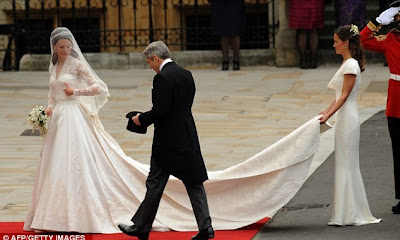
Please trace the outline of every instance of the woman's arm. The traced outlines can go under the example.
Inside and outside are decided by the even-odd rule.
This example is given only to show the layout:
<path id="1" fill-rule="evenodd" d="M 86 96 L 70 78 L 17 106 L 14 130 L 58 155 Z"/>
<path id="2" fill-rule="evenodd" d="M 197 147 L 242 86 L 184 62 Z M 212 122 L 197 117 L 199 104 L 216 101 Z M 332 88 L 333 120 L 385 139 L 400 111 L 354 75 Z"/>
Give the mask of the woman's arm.
<path id="1" fill-rule="evenodd" d="M 319 113 L 321 115 L 323 115 L 329 112 L 330 110 L 336 102 L 336 100 L 334 100 L 326 109 Z"/>
<path id="2" fill-rule="evenodd" d="M 46 109 L 45 108 L 45 112 L 47 116 L 51 116 L 52 115 L 52 111 L 54 106 L 55 100 L 53 93 L 51 86 L 48 94 L 48 105 Z"/>
<path id="3" fill-rule="evenodd" d="M 337 110 L 341 108 L 344 103 L 345 103 L 353 88 L 356 80 L 356 75 L 350 74 L 345 74 L 343 84 L 341 96 L 335 101 L 325 110 L 329 110 L 326 112 L 322 112 L 323 116 L 319 119 L 321 123 L 325 123 Z"/>
<path id="4" fill-rule="evenodd" d="M 78 66 L 77 72 L 78 76 L 82 77 L 82 79 L 86 82 L 88 86 L 87 88 L 75 89 L 70 86 L 66 83 L 66 87 L 63 91 L 69 96 L 73 95 L 76 96 L 89 96 L 100 95 L 101 93 L 101 89 L 99 85 L 97 84 L 95 79 L 90 72 L 85 66 L 83 63 L 79 63 Z"/>

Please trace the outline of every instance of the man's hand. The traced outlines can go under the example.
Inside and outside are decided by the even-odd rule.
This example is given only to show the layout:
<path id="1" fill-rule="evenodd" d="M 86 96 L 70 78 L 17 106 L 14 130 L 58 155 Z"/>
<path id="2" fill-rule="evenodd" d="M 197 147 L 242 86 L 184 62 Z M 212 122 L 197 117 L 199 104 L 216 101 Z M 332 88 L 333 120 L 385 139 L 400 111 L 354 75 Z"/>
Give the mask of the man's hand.
<path id="1" fill-rule="evenodd" d="M 74 95 L 73 94 L 74 90 L 75 89 L 68 85 L 70 84 L 66 83 L 65 83 L 66 88 L 63 90 L 66 94 L 68 96 Z"/>
<path id="2" fill-rule="evenodd" d="M 393 22 L 394 21 L 394 17 L 399 13 L 399 7 L 391 7 L 380 14 L 376 19 L 377 22 L 382 25 L 387 25 Z"/>
<path id="3" fill-rule="evenodd" d="M 141 114 L 136 114 L 133 118 L 132 116 L 132 120 L 137 126 L 141 126 L 140 122 L 139 121 L 139 115 Z"/>

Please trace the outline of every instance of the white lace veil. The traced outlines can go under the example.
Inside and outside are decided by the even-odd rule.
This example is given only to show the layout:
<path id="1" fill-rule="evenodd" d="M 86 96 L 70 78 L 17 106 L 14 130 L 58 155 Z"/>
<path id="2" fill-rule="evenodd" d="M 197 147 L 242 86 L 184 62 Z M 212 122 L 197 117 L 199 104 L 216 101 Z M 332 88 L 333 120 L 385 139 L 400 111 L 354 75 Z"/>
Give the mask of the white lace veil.
<path id="1" fill-rule="evenodd" d="M 72 49 L 69 58 L 73 57 L 78 60 L 89 73 L 90 77 L 92 77 L 95 81 L 94 85 L 100 88 L 101 93 L 99 95 L 89 96 L 79 96 L 78 100 L 84 108 L 90 115 L 97 115 L 100 108 L 104 106 L 108 99 L 109 95 L 108 87 L 97 75 L 86 60 L 81 51 L 73 35 L 70 30 L 64 27 L 59 27 L 54 29 L 50 36 L 51 56 L 49 70 L 51 75 L 53 70 L 57 63 L 58 58 L 57 54 L 54 50 L 55 44 L 61 39 L 68 39 L 72 44 Z M 77 61 L 66 61 L 64 64 L 63 69 L 72 66 L 66 66 L 66 64 L 71 63 Z"/>

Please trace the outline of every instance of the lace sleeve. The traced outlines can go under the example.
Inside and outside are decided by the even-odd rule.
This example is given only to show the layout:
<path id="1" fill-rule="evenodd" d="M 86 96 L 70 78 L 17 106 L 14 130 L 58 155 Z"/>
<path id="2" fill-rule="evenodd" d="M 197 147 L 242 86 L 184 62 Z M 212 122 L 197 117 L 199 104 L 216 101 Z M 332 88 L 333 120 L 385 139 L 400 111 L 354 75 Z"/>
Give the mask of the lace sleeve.
<path id="1" fill-rule="evenodd" d="M 78 64 L 77 75 L 83 79 L 87 84 L 88 86 L 87 88 L 75 89 L 73 95 L 76 96 L 89 96 L 100 95 L 101 93 L 101 89 L 99 85 L 97 84 L 95 79 L 88 69 L 82 64 L 80 64 L 82 63 Z"/>
<path id="2" fill-rule="evenodd" d="M 51 86 L 48 94 L 48 107 L 53 108 L 55 103 L 55 99 L 53 93 Z"/>

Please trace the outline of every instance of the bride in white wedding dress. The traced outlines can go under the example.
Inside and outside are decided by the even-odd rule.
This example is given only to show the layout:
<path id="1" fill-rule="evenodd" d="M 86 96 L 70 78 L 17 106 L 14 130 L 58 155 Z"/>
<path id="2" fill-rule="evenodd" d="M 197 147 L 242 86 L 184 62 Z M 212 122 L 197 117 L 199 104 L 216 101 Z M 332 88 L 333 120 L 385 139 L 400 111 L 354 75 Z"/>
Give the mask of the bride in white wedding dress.
<path id="1" fill-rule="evenodd" d="M 360 121 L 357 106 L 357 93 L 360 83 L 361 76 L 361 71 L 364 71 L 364 54 L 361 48 L 360 37 L 356 25 L 346 25 L 337 29 L 334 35 L 334 46 L 336 53 L 342 55 L 343 61 L 340 67 L 328 85 L 329 88 L 335 89 L 336 93 L 336 98 L 329 107 L 322 112 L 321 122 L 326 122 L 336 111 L 335 126 L 335 173 L 334 196 L 332 207 L 332 215 L 329 225 L 343 226 L 348 225 L 364 225 L 372 223 L 378 223 L 382 220 L 372 216 L 368 203 L 359 165 Z"/>
<path id="2" fill-rule="evenodd" d="M 125 155 L 119 145 L 104 129 L 98 117 L 98 111 L 106 103 L 108 95 L 107 87 L 91 68 L 83 56 L 71 32 L 65 28 L 56 28 L 51 35 L 52 60 L 50 64 L 50 82 L 49 105 L 45 112 L 51 116 L 48 132 L 43 141 L 31 202 L 24 227 L 28 232 L 33 230 L 91 233 L 116 233 L 121 231 L 116 226 L 121 223 L 131 224 L 127 221 L 140 204 L 146 193 L 145 181 L 149 170 L 149 166 L 138 162 Z M 295 195 L 306 179 L 314 154 L 318 151 L 320 128 L 320 124 L 317 117 L 312 119 L 276 143 L 240 164 L 221 171 L 208 172 L 209 180 L 205 184 L 214 229 L 236 229 L 256 222 L 266 217 L 271 217 Z M 198 229 L 185 188 L 180 180 L 171 177 L 167 185 L 152 230 L 161 231 L 165 230 L 194 231 Z"/>

